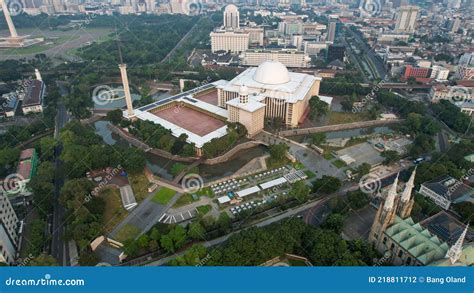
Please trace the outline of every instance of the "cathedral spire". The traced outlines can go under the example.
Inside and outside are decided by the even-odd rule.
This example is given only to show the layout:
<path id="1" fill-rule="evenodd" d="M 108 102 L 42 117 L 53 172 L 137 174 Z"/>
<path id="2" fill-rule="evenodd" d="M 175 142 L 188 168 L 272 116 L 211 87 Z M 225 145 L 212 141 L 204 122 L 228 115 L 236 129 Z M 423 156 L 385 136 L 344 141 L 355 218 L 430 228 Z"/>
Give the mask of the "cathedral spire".
<path id="1" fill-rule="evenodd" d="M 446 255 L 447 259 L 449 257 L 452 265 L 453 264 L 456 263 L 459 259 L 461 255 L 462 251 L 462 246 L 469 227 L 469 223 L 459 238 L 456 242 L 448 251 Z"/>
<path id="2" fill-rule="evenodd" d="M 385 200 L 384 207 L 385 210 L 392 210 L 394 206 L 394 204 L 395 198 L 397 194 L 397 189 L 399 173 L 397 176 L 394 181 L 391 187 Z"/>
<path id="3" fill-rule="evenodd" d="M 402 202 L 405 203 L 409 201 L 411 197 L 412 191 L 414 187 L 414 182 L 416 174 L 416 168 L 417 168 L 416 166 L 410 177 L 408 181 L 405 186 L 405 188 L 402 194 L 401 199 Z"/>

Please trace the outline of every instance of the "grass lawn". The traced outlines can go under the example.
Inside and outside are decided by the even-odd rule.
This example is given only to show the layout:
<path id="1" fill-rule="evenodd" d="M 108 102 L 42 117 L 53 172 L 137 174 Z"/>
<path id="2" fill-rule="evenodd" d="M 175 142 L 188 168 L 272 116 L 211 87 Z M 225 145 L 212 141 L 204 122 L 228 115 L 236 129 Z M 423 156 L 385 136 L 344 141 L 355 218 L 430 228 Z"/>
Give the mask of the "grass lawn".
<path id="1" fill-rule="evenodd" d="M 213 198 L 214 197 L 214 193 L 210 187 L 205 187 L 201 189 L 195 193 L 200 196 L 206 196 L 210 198 Z"/>
<path id="2" fill-rule="evenodd" d="M 334 158 L 334 157 L 331 153 L 330 151 L 326 151 L 325 149 L 323 156 L 326 160 L 330 160 Z"/>
<path id="3" fill-rule="evenodd" d="M 345 167 L 347 165 L 344 162 L 338 159 L 338 160 L 333 161 L 332 164 L 335 166 L 340 169 L 341 168 Z"/>
<path id="4" fill-rule="evenodd" d="M 140 229 L 135 226 L 131 224 L 127 224 L 123 226 L 123 227 L 117 234 L 115 238 L 117 241 L 121 242 L 125 241 L 129 239 L 133 239 L 141 233 Z"/>
<path id="5" fill-rule="evenodd" d="M 193 202 L 194 201 L 192 195 L 188 193 L 187 193 L 185 194 L 184 194 L 179 198 L 178 199 L 173 206 L 173 208 L 178 208 L 182 206 L 184 206 Z"/>
<path id="6" fill-rule="evenodd" d="M 284 159 L 278 161 L 272 160 L 269 156 L 266 160 L 267 169 L 273 169 L 281 167 L 286 165 L 290 162 L 288 158 L 285 157 Z"/>
<path id="7" fill-rule="evenodd" d="M 170 201 L 175 194 L 176 192 L 173 190 L 165 187 L 161 187 L 155 194 L 152 199 L 152 201 L 157 203 L 165 205 L 166 204 Z"/>
<path id="8" fill-rule="evenodd" d="M 212 208 L 211 205 L 202 205 L 204 206 L 200 206 L 196 208 L 199 213 L 199 214 L 204 215 L 211 211 Z"/>
<path id="9" fill-rule="evenodd" d="M 308 179 L 311 179 L 315 177 L 316 175 L 316 174 L 309 170 L 305 170 L 304 172 L 308 177 Z"/>
<path id="10" fill-rule="evenodd" d="M 141 173 L 139 174 L 129 175 L 128 179 L 129 179 L 130 184 L 134 192 L 137 203 L 139 203 L 145 199 L 148 195 L 148 188 L 150 184 L 150 183 L 144 174 L 145 173 Z"/>
<path id="11" fill-rule="evenodd" d="M 301 163 L 301 162 L 297 162 L 293 164 L 293 167 L 297 170 L 303 169 L 305 167 L 304 164 Z"/>
<path id="12" fill-rule="evenodd" d="M 122 206 L 119 189 L 112 187 L 106 187 L 100 192 L 100 196 L 105 202 L 105 207 L 103 215 L 103 219 L 102 222 L 106 232 L 109 232 L 129 214 Z"/>
<path id="13" fill-rule="evenodd" d="M 328 115 L 328 125 L 341 124 L 365 121 L 369 120 L 364 113 L 341 112 L 330 112 Z"/>
<path id="14" fill-rule="evenodd" d="M 43 52 L 47 50 L 48 49 L 56 47 L 63 44 L 64 43 L 79 38 L 79 36 L 68 35 L 66 36 L 61 36 L 57 38 L 53 39 L 51 39 L 45 38 L 45 42 L 27 47 L 23 48 L 15 48 L 2 50 L 1 52 L 7 55 L 24 55 L 35 54 Z M 47 44 L 50 43 L 52 44 Z"/>

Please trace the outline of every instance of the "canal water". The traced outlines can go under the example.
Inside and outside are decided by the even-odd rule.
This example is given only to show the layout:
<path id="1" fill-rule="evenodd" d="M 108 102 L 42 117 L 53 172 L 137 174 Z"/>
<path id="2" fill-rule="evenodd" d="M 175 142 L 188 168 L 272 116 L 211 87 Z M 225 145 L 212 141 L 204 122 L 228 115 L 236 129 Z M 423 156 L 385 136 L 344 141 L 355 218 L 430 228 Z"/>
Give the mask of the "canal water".
<path id="1" fill-rule="evenodd" d="M 236 154 L 228 162 L 212 165 L 205 165 L 203 164 L 199 166 L 199 173 L 205 182 L 212 181 L 225 176 L 229 176 L 233 174 L 254 158 L 268 154 L 268 148 L 264 146 L 257 146 L 250 149 L 240 151 Z M 170 180 L 174 179 L 171 173 L 172 166 L 176 163 L 187 165 L 190 163 L 179 162 L 156 155 L 150 153 L 146 153 L 146 165 L 154 174 L 165 179 Z M 115 145 L 127 147 L 130 147 L 130 144 L 119 136 L 111 132 L 107 127 L 107 121 L 101 121 L 94 122 L 94 126 L 97 134 L 103 138 L 104 142 L 110 145 Z"/>
<path id="2" fill-rule="evenodd" d="M 333 139 L 358 137 L 373 134 L 388 134 L 393 133 L 393 130 L 389 127 L 382 126 L 384 127 L 379 127 L 359 128 L 340 131 L 326 132 L 326 139 Z M 302 143 L 309 143 L 311 138 L 311 134 L 302 135 L 293 136 L 287 137 L 290 139 Z"/>

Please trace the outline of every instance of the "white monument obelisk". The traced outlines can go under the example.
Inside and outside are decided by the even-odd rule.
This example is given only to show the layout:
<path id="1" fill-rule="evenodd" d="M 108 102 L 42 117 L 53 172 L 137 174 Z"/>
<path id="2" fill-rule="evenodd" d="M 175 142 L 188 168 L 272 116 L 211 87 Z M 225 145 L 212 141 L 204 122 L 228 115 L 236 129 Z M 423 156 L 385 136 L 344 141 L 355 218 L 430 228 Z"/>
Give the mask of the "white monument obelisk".
<path id="1" fill-rule="evenodd" d="M 122 63 L 123 64 L 119 64 L 119 67 L 121 75 L 124 91 L 127 109 L 128 119 L 131 119 L 135 117 L 132 101 L 131 95 L 130 92 L 128 79 L 127 75 L 126 64 Z"/>
<path id="2" fill-rule="evenodd" d="M 18 38 L 18 33 L 17 35 L 16 29 L 13 23 L 10 13 L 9 9 L 5 1 L 6 0 L 0 0 L 2 7 L 3 12 L 5 16 L 6 21 L 10 32 L 11 38 L 16 39 L 14 38 Z"/>

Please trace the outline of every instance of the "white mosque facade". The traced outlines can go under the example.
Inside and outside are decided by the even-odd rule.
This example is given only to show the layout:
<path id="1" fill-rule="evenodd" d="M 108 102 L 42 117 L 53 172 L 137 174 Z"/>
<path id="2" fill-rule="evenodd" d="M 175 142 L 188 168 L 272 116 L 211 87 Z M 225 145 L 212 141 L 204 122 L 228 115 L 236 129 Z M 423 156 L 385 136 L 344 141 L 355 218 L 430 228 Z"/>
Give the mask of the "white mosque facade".
<path id="1" fill-rule="evenodd" d="M 305 117 L 311 97 L 319 94 L 321 78 L 313 75 L 289 72 L 285 66 L 279 62 L 273 61 L 266 61 L 259 66 L 247 69 L 230 81 L 222 80 L 200 86 L 189 91 L 134 109 L 130 106 L 123 114 L 125 118 L 147 120 L 171 130 L 174 137 L 178 137 L 183 134 L 187 134 L 187 142 L 195 145 L 198 154 L 205 143 L 223 136 L 227 133 L 227 122 L 237 122 L 245 126 L 249 137 L 253 136 L 263 130 L 265 118 L 280 118 L 283 123 L 289 127 L 296 127 Z M 172 112 L 170 108 L 175 108 L 175 116 Z"/>

